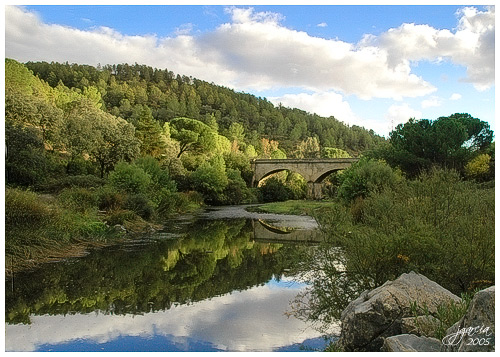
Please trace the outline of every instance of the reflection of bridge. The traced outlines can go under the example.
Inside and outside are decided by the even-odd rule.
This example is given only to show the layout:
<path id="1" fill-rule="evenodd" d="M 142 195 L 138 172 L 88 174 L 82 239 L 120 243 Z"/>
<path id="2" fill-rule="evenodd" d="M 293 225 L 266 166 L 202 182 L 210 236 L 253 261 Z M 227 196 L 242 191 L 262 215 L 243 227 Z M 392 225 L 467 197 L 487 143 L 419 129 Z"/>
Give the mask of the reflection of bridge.
<path id="1" fill-rule="evenodd" d="M 283 227 L 275 226 L 262 220 L 254 220 L 252 221 L 254 236 L 254 240 L 276 243 L 312 243 L 316 244 L 323 241 L 323 237 L 321 231 L 318 229 L 311 230 L 297 229 L 288 229 Z"/>
<path id="2" fill-rule="evenodd" d="M 254 176 L 252 182 L 253 186 L 257 186 L 259 181 L 272 174 L 281 171 L 287 170 L 298 173 L 304 177 L 308 185 L 308 197 L 317 199 L 321 198 L 322 192 L 322 186 L 321 182 L 329 175 L 333 172 L 347 168 L 353 163 L 359 160 L 356 158 L 341 158 L 337 159 L 257 159 L 252 161 L 252 168 L 254 172 Z"/>

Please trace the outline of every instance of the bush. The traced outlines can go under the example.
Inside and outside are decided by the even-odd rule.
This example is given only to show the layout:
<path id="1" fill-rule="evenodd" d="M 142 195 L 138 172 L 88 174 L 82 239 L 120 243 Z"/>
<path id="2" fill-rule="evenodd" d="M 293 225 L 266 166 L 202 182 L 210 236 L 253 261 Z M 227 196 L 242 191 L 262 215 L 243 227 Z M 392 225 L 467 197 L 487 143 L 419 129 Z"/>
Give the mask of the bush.
<path id="1" fill-rule="evenodd" d="M 402 181 L 402 174 L 398 171 L 393 169 L 383 161 L 367 159 L 362 159 L 338 175 L 339 186 L 337 192 L 338 197 L 347 202 L 351 202 L 357 197 L 365 198 L 373 193 L 380 192 L 387 188 L 393 188 Z"/>
<path id="2" fill-rule="evenodd" d="M 89 221 L 91 222 L 86 222 L 81 226 L 80 227 L 80 233 L 83 237 L 88 238 L 97 238 L 105 236 L 108 233 L 109 229 L 103 222 L 97 221 Z"/>
<path id="3" fill-rule="evenodd" d="M 264 181 L 263 185 L 259 187 L 260 194 L 263 202 L 285 201 L 289 199 L 293 198 L 293 193 L 291 189 L 287 187 L 280 181 L 276 178 L 272 177 Z"/>
<path id="4" fill-rule="evenodd" d="M 485 189 L 475 183 L 461 181 L 458 172 L 446 170 L 435 170 L 429 173 L 424 174 L 417 180 L 410 181 L 394 190 L 387 190 L 373 194 L 355 205 L 344 209 L 344 218 L 323 216 L 320 220 L 335 243 L 345 248 L 347 269 L 352 269 L 372 278 L 376 286 L 390 279 L 394 279 L 402 273 L 414 270 L 437 282 L 457 294 L 476 288 L 483 282 L 486 286 L 494 281 L 494 189 Z"/>
<path id="5" fill-rule="evenodd" d="M 125 198 L 124 194 L 116 191 L 110 186 L 107 185 L 100 188 L 96 191 L 97 201 L 99 210 L 115 210 L 124 207 Z"/>
<path id="6" fill-rule="evenodd" d="M 5 195 L 5 215 L 6 233 L 8 233 L 11 228 L 19 227 L 34 227 L 42 225 L 48 222 L 54 217 L 55 213 L 50 206 L 40 200 L 40 197 L 35 193 L 18 189 L 11 188 L 7 188 Z"/>
<path id="7" fill-rule="evenodd" d="M 154 158 L 149 156 L 135 160 L 134 164 L 144 170 L 145 173 L 149 174 L 154 185 L 156 189 L 166 189 L 173 192 L 177 190 L 176 183 L 172 179 L 167 168 L 161 167 L 159 162 Z"/>
<path id="8" fill-rule="evenodd" d="M 63 206 L 72 210 L 76 212 L 84 212 L 98 208 L 97 207 L 98 200 L 94 192 L 86 188 L 76 187 L 74 188 L 69 188 L 62 190 L 58 197 Z"/>
<path id="9" fill-rule="evenodd" d="M 110 215 L 108 216 L 106 220 L 108 225 L 113 226 L 118 224 L 121 225 L 125 224 L 127 222 L 131 222 L 135 221 L 138 217 L 136 213 L 132 211 L 128 210 L 118 210 L 116 211 L 112 211 Z"/>
<path id="10" fill-rule="evenodd" d="M 134 194 L 145 193 L 149 187 L 151 183 L 151 176 L 148 174 L 141 168 L 132 164 L 128 164 L 123 162 L 119 162 L 115 167 L 114 170 L 110 173 L 109 178 L 109 182 L 111 186 L 119 190 L 129 193 Z"/>
<path id="11" fill-rule="evenodd" d="M 54 179 L 49 180 L 46 184 L 40 187 L 43 191 L 54 192 L 58 192 L 65 188 L 81 187 L 82 188 L 93 189 L 101 187 L 104 183 L 104 180 L 96 176 L 92 175 L 77 175 L 75 176 L 68 176 L 60 178 Z"/>
<path id="12" fill-rule="evenodd" d="M 138 214 L 142 218 L 147 220 L 151 218 L 155 212 L 155 210 L 153 206 L 147 197 L 143 194 L 135 194 L 127 197 L 125 204 L 126 208 Z"/>

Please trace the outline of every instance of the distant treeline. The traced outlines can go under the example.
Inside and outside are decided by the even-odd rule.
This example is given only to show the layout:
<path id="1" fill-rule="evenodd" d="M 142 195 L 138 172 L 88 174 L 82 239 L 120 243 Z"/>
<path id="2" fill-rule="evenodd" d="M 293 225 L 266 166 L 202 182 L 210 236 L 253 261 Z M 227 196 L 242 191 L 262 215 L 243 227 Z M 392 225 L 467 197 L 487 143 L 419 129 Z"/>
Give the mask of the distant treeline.
<path id="1" fill-rule="evenodd" d="M 37 76 L 54 88 L 60 84 L 82 92 L 92 87 L 97 89 L 100 95 L 104 110 L 113 115 L 134 123 L 145 106 L 151 109 L 153 117 L 161 125 L 177 117 L 186 117 L 199 120 L 212 126 L 217 125 L 220 133 L 226 136 L 232 123 L 238 123 L 242 125 L 246 134 L 245 142 L 256 147 L 261 138 L 278 141 L 281 149 L 290 157 L 296 144 L 310 137 L 316 137 L 322 147 L 335 147 L 356 155 L 384 140 L 372 131 L 355 125 L 349 126 L 333 117 L 326 118 L 297 109 L 274 105 L 266 99 L 249 94 L 235 91 L 231 89 L 191 77 L 178 75 L 166 69 L 159 69 L 137 64 L 133 65 L 125 64 L 96 66 L 63 63 L 29 62 L 25 65 Z"/>

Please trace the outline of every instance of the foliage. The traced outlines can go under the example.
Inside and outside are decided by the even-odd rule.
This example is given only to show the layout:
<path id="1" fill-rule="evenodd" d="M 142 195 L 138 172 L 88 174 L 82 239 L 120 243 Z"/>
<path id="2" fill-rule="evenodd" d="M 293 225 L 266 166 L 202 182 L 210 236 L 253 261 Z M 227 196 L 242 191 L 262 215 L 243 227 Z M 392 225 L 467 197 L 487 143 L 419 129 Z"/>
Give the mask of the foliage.
<path id="1" fill-rule="evenodd" d="M 173 119 L 170 123 L 170 129 L 171 137 L 180 143 L 180 149 L 177 157 L 180 157 L 184 153 L 188 151 L 192 151 L 197 153 L 210 152 L 216 149 L 217 133 L 207 125 L 200 121 L 193 119 L 182 117 Z"/>
<path id="2" fill-rule="evenodd" d="M 321 150 L 321 157 L 324 158 L 349 158 L 351 157 L 347 151 L 338 148 L 332 147 L 323 147 Z"/>
<path id="3" fill-rule="evenodd" d="M 309 137 L 305 140 L 301 141 L 298 145 L 295 153 L 295 157 L 298 158 L 319 158 L 320 156 L 320 145 L 319 141 L 317 137 Z"/>
<path id="4" fill-rule="evenodd" d="M 384 139 L 373 132 L 357 126 L 349 127 L 333 117 L 326 118 L 303 111 L 282 106 L 275 106 L 265 98 L 259 98 L 246 93 L 238 93 L 228 88 L 185 76 L 175 75 L 170 71 L 137 64 L 133 65 L 124 64 L 108 65 L 98 68 L 84 65 L 37 62 L 27 62 L 26 67 L 54 87 L 60 82 L 67 87 L 89 92 L 95 88 L 99 90 L 104 104 L 102 108 L 112 114 L 134 122 L 143 106 L 149 107 L 153 116 L 161 125 L 178 117 L 187 117 L 201 121 L 213 129 L 228 137 L 231 142 L 236 139 L 239 145 L 250 144 L 256 147 L 262 137 L 282 142 L 282 151 L 290 152 L 297 143 L 310 137 L 317 137 L 323 146 L 336 147 L 354 153 L 358 153 L 371 147 Z"/>
<path id="5" fill-rule="evenodd" d="M 229 182 L 226 173 L 226 168 L 225 163 L 222 157 L 216 156 L 215 157 L 199 166 L 191 176 L 192 181 L 194 186 L 197 191 L 203 194 L 207 203 L 216 203 L 222 201 L 220 196 L 228 184 Z"/>
<path id="6" fill-rule="evenodd" d="M 86 188 L 78 187 L 72 188 L 66 188 L 61 191 L 58 197 L 59 201 L 61 202 L 62 206 L 70 209 L 74 211 L 83 213 L 89 210 L 94 210 L 97 208 L 98 200 L 97 196 L 90 190 Z"/>
<path id="7" fill-rule="evenodd" d="M 393 280 L 403 273 L 413 271 L 420 273 L 456 294 L 482 288 L 493 284 L 495 275 L 494 250 L 495 241 L 494 188 L 485 188 L 473 182 L 462 181 L 458 173 L 448 170 L 436 169 L 429 173 L 421 175 L 418 179 L 406 181 L 392 189 L 386 189 L 372 194 L 362 201 L 362 208 L 357 217 L 353 217 L 350 206 L 338 203 L 331 209 L 316 214 L 322 228 L 328 234 L 328 242 L 311 255 L 302 269 L 306 277 L 322 277 L 309 281 L 312 287 L 308 291 L 312 302 L 302 309 L 303 317 L 327 322 L 338 318 L 348 302 L 355 298 L 365 289 L 373 289 L 388 280 Z"/>
<path id="8" fill-rule="evenodd" d="M 337 176 L 339 186 L 338 188 L 337 195 L 346 202 L 350 202 L 359 197 L 365 198 L 371 194 L 381 191 L 386 188 L 394 188 L 402 180 L 402 176 L 397 170 L 393 170 L 389 165 L 382 161 L 367 159 L 362 159 L 352 165 Z"/>
<path id="9" fill-rule="evenodd" d="M 23 128 L 21 125 L 15 124 L 8 119 L 5 124 L 6 156 L 6 182 L 27 186 L 41 183 L 46 179 L 47 173 L 47 161 L 44 152 L 43 142 L 40 137 L 37 129 L 30 127 Z"/>
<path id="10" fill-rule="evenodd" d="M 293 191 L 278 179 L 274 177 L 270 177 L 269 179 L 265 180 L 263 184 L 259 188 L 260 193 L 263 201 L 264 202 L 285 201 L 293 198 Z"/>
<path id="11" fill-rule="evenodd" d="M 144 194 L 138 193 L 136 194 L 128 195 L 125 204 L 125 208 L 136 213 L 142 218 L 146 220 L 150 219 L 154 215 L 155 211 L 153 206 L 149 199 Z"/>
<path id="12" fill-rule="evenodd" d="M 462 299 L 458 302 L 452 301 L 440 304 L 437 308 L 437 312 L 433 316 L 439 320 L 439 322 L 435 329 L 429 337 L 433 337 L 439 340 L 442 340 L 447 330 L 462 318 L 466 313 L 474 294 L 470 292 L 460 294 Z M 412 314 L 415 318 L 419 316 L 430 316 L 432 315 L 426 306 L 421 306 L 415 301 L 410 306 Z M 415 320 L 418 326 L 418 319 Z"/>
<path id="13" fill-rule="evenodd" d="M 114 170 L 110 173 L 109 178 L 109 182 L 112 186 L 118 190 L 123 191 L 129 193 L 145 193 L 151 183 L 151 176 L 147 173 L 141 168 L 133 164 L 129 164 L 124 162 L 121 162 L 116 165 Z"/>
<path id="14" fill-rule="evenodd" d="M 491 159 L 490 155 L 486 154 L 480 154 L 468 162 L 465 167 L 465 173 L 467 177 L 482 181 L 486 179 L 491 178 L 490 173 L 491 173 L 491 169 L 490 165 Z"/>
<path id="15" fill-rule="evenodd" d="M 454 114 L 448 117 L 441 117 L 433 121 L 425 119 L 419 120 L 410 119 L 407 123 L 398 125 L 395 130 L 390 133 L 390 145 L 383 154 L 389 164 L 400 167 L 405 172 L 414 177 L 423 170 L 427 170 L 435 165 L 462 170 L 466 163 L 476 153 L 486 149 L 491 143 L 493 139 L 493 133 L 488 124 L 468 114 Z"/>

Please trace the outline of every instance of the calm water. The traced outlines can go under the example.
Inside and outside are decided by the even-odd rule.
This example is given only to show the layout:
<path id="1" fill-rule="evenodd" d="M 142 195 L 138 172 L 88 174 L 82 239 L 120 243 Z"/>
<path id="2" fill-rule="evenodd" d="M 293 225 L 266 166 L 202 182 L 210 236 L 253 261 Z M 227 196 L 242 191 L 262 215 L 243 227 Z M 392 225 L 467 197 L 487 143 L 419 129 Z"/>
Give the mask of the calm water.
<path id="1" fill-rule="evenodd" d="M 179 220 L 169 223 L 168 230 L 147 238 L 108 248 L 92 251 L 87 256 L 45 265 L 33 272 L 21 273 L 6 281 L 6 351 L 296 351 L 321 348 L 326 344 L 320 333 L 296 318 L 286 315 L 290 310 L 290 302 L 305 286 L 288 273 L 300 258 L 302 251 L 319 239 L 314 220 L 307 217 L 248 214 L 240 208 L 227 207 L 206 212 L 196 219 Z"/>

